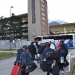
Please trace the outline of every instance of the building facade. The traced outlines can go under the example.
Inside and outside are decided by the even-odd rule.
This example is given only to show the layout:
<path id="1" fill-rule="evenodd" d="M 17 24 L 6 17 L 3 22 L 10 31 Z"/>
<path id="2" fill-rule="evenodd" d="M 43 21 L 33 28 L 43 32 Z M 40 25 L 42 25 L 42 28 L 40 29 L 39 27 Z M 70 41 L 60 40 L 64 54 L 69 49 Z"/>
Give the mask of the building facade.
<path id="1" fill-rule="evenodd" d="M 67 23 L 69 24 L 65 24 L 57 25 L 49 26 L 49 30 L 52 32 L 54 32 L 52 33 L 56 35 L 65 34 L 75 34 L 75 23 Z"/>
<path id="2" fill-rule="evenodd" d="M 10 38 L 17 39 L 27 39 L 28 41 L 28 14 L 26 13 L 27 14 L 22 14 L 15 16 L 15 15 L 11 17 L 1 19 L 0 22 L 0 39 L 4 40 L 8 39 L 9 41 Z"/>
<path id="3" fill-rule="evenodd" d="M 33 37 L 39 36 L 43 36 L 48 35 L 48 21 L 47 8 L 47 1 L 45 0 L 28 0 L 28 36 L 30 37 L 28 37 L 30 41 Z"/>

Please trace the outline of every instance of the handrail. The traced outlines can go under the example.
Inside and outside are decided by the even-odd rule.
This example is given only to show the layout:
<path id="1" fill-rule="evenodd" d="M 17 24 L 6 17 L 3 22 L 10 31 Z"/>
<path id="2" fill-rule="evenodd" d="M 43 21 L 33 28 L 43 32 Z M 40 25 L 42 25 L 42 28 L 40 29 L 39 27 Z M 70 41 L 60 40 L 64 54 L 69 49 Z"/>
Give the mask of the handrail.
<path id="1" fill-rule="evenodd" d="M 69 67 L 68 71 L 70 72 L 71 66 L 70 68 L 71 64 L 71 54 L 75 52 L 75 49 L 67 55 L 69 58 L 68 63 L 69 61 L 69 66 L 67 67 Z"/>

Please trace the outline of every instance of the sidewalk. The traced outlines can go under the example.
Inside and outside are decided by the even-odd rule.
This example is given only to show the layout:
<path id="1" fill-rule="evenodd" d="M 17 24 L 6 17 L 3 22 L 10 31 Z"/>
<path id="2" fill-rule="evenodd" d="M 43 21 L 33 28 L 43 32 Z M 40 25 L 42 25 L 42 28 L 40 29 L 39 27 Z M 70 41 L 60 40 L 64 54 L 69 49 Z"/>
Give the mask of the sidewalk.
<path id="1" fill-rule="evenodd" d="M 47 72 L 42 71 L 39 66 L 39 64 L 36 65 L 38 66 L 36 70 L 30 73 L 30 75 L 46 75 Z M 65 68 L 65 73 L 63 74 L 60 72 L 60 75 L 65 75 L 69 75 L 69 72 L 67 72 L 67 68 Z M 52 75 L 51 73 L 50 75 Z"/>

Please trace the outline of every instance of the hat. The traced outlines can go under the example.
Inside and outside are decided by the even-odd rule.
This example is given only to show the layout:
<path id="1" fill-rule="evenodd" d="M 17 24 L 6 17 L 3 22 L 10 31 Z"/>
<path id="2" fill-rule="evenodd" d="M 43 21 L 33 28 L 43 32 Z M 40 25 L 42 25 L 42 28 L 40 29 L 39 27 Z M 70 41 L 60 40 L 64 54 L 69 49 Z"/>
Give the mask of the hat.
<path id="1" fill-rule="evenodd" d="M 61 47 L 61 45 L 59 43 L 57 46 L 57 49 L 60 49 Z"/>

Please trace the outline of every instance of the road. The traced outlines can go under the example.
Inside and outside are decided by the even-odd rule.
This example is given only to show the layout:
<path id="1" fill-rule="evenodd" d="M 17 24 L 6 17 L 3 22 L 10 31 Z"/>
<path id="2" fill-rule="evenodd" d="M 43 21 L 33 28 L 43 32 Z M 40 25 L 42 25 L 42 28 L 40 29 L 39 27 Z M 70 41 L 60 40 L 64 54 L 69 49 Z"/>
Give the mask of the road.
<path id="1" fill-rule="evenodd" d="M 0 60 L 0 75 L 10 75 L 10 73 L 12 69 L 14 62 L 16 58 L 15 57 L 11 57 L 9 58 Z M 38 66 L 36 70 L 30 73 L 30 75 L 36 75 L 34 74 L 39 75 L 46 75 L 46 72 L 44 72 L 39 68 L 39 64 L 37 64 Z M 66 71 L 64 75 L 69 75 Z M 61 73 L 60 75 L 62 75 Z"/>
<path id="2" fill-rule="evenodd" d="M 15 57 L 11 57 L 9 58 L 0 60 L 0 75 L 10 75 L 11 70 L 15 59 Z"/>
<path id="3" fill-rule="evenodd" d="M 15 59 L 17 59 L 14 57 L 16 56 L 5 59 L 0 60 L 0 75 L 10 75 L 10 73 L 12 69 Z M 30 73 L 30 75 L 36 75 L 34 74 L 39 75 L 46 75 L 46 72 L 44 72 L 39 68 L 39 64 L 37 64 L 38 66 L 36 70 Z M 66 73 L 67 69 L 65 69 L 65 74 L 63 75 L 69 75 L 68 73 L 67 71 Z M 74 49 L 70 49 L 69 52 L 70 52 Z M 62 75 L 61 72 L 60 75 Z"/>

